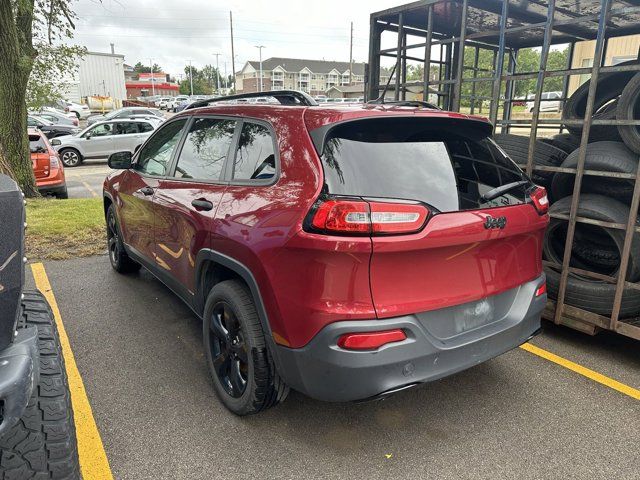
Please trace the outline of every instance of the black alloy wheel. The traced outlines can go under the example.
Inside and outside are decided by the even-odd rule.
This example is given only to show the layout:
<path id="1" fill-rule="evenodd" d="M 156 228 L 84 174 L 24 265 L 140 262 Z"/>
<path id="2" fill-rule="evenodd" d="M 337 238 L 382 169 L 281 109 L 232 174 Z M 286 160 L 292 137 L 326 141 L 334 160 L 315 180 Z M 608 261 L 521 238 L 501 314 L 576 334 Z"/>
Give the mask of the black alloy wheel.
<path id="1" fill-rule="evenodd" d="M 248 376 L 248 352 L 241 325 L 231 306 L 227 302 L 221 301 L 214 306 L 209 322 L 210 348 L 214 371 L 220 383 L 228 395 L 234 398 L 240 398 L 247 388 Z"/>

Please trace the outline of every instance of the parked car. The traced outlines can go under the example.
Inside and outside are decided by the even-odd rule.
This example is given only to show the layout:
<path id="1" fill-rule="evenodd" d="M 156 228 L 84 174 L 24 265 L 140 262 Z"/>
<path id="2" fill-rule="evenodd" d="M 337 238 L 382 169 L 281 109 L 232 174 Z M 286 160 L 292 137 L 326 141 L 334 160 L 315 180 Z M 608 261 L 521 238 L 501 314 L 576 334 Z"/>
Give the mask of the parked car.
<path id="1" fill-rule="evenodd" d="M 65 364 L 56 323 L 52 310 L 42 293 L 25 285 L 25 208 L 22 192 L 10 177 L 0 174 L 0 224 L 2 228 L 2 240 L 0 244 L 1 287 L 0 294 L 0 395 L 2 401 L 2 420 L 0 424 L 0 456 L 3 460 L 0 471 L 2 479 L 79 479 L 81 475 L 79 466 L 74 418 Z"/>
<path id="2" fill-rule="evenodd" d="M 175 112 L 178 106 L 182 103 L 189 100 L 189 96 L 185 95 L 178 95 L 172 99 L 172 102 L 168 106 L 167 110 L 173 111 Z"/>
<path id="3" fill-rule="evenodd" d="M 540 254 L 548 219 L 546 190 L 538 187 L 491 141 L 492 125 L 484 118 L 442 111 L 390 105 L 319 106 L 308 97 L 306 104 L 290 105 L 304 93 L 278 93 L 287 106 L 231 104 L 189 109 L 165 122 L 136 154 L 116 153 L 109 158 L 110 168 L 120 169 L 105 178 L 104 193 L 110 263 L 121 274 L 145 267 L 166 284 L 203 319 L 204 350 L 217 396 L 228 409 L 239 415 L 256 413 L 281 401 L 291 387 L 314 398 L 329 401 L 350 401 L 382 396 L 458 372 L 503 353 L 523 343 L 538 331 L 547 296 Z"/>
<path id="4" fill-rule="evenodd" d="M 81 131 L 81 129 L 72 125 L 56 125 L 40 116 L 32 115 L 28 115 L 27 120 L 27 127 L 37 128 L 40 130 L 50 139 L 65 135 L 71 135 L 76 134 Z"/>
<path id="5" fill-rule="evenodd" d="M 562 98 L 562 92 L 556 91 L 551 92 L 546 92 L 542 93 L 541 97 L 540 108 L 540 112 L 557 112 L 561 111 L 562 104 L 559 99 Z M 530 99 L 526 104 L 526 111 L 532 113 L 534 108 L 534 95 L 530 95 L 529 98 Z"/>
<path id="6" fill-rule="evenodd" d="M 77 119 L 82 120 L 87 118 L 91 115 L 91 111 L 87 105 L 83 104 L 79 104 L 72 102 L 63 100 L 60 103 L 61 108 L 66 112 L 71 113 L 75 115 Z"/>
<path id="7" fill-rule="evenodd" d="M 168 104 L 172 103 L 173 99 L 173 97 L 161 97 L 160 99 L 155 102 L 156 107 L 157 107 L 161 110 L 167 110 L 168 108 L 167 109 Z"/>
<path id="8" fill-rule="evenodd" d="M 189 99 L 182 101 L 178 106 L 174 108 L 174 112 L 179 112 L 183 111 L 186 107 L 199 100 L 194 100 Z"/>
<path id="9" fill-rule="evenodd" d="M 44 195 L 49 194 L 61 199 L 68 198 L 67 186 L 64 173 L 64 169 L 57 152 L 53 148 L 44 134 L 40 130 L 34 129 L 29 129 L 28 133 L 30 148 L 30 154 L 37 186 L 40 193 Z"/>
<path id="10" fill-rule="evenodd" d="M 38 111 L 33 111 L 28 113 L 44 119 L 54 124 L 61 125 L 68 125 L 78 127 L 79 121 L 74 114 L 69 114 L 49 107 L 45 107 Z"/>
<path id="11" fill-rule="evenodd" d="M 114 152 L 123 151 L 134 152 L 142 145 L 151 133 L 160 124 L 155 121 L 122 119 L 99 122 L 90 126 L 76 135 L 57 137 L 51 143 L 59 154 L 65 167 L 75 167 L 81 164 L 86 158 L 105 158 Z"/>
<path id="12" fill-rule="evenodd" d="M 163 114 L 159 109 L 148 107 L 127 107 L 119 109 L 101 115 L 93 115 L 87 119 L 87 124 L 91 125 L 97 122 L 108 120 L 124 118 L 128 118 L 134 115 L 142 115 L 153 116 L 165 119 Z"/>

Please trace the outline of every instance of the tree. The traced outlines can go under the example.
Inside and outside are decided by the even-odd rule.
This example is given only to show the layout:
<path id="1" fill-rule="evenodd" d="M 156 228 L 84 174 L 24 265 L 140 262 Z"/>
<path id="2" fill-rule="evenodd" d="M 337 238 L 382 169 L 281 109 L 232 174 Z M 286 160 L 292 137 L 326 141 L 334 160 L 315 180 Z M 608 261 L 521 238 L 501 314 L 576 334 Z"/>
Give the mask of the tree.
<path id="1" fill-rule="evenodd" d="M 64 48 L 56 50 L 63 39 L 72 38 L 75 16 L 67 0 L 0 0 L 0 120 L 0 173 L 8 174 L 17 182 L 27 196 L 38 196 L 30 156 L 26 125 L 27 111 L 27 94 L 30 76 L 35 68 L 36 76 L 30 88 L 29 95 L 38 102 L 51 95 L 53 82 L 41 90 L 36 81 L 42 78 L 41 71 L 45 61 L 57 58 L 58 53 L 65 59 Z"/>
<path id="2" fill-rule="evenodd" d="M 210 65 L 207 65 L 201 69 L 200 68 L 186 66 L 184 70 L 185 74 L 183 79 L 180 83 L 180 93 L 187 95 L 191 93 L 191 80 L 190 75 L 193 75 L 193 95 L 210 95 L 215 91 L 216 85 L 216 75 L 218 78 L 218 85 L 222 86 L 223 79 L 217 71 L 215 67 Z"/>

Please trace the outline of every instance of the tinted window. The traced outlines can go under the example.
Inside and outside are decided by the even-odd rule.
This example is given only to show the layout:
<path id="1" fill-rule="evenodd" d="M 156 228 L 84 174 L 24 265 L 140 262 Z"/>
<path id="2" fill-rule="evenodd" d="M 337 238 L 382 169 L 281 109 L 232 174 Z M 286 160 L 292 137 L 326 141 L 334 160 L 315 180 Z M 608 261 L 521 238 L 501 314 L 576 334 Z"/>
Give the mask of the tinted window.
<path id="1" fill-rule="evenodd" d="M 208 180 L 219 180 L 233 138 L 236 122 L 232 121 L 208 118 L 201 118 L 194 121 L 187 136 L 176 166 L 175 177 L 182 178 Z"/>
<path id="2" fill-rule="evenodd" d="M 92 137 L 98 137 L 112 135 L 113 133 L 113 124 L 107 123 L 105 124 L 101 124 L 96 126 L 88 132 Z"/>
<path id="3" fill-rule="evenodd" d="M 156 175 L 160 176 L 165 175 L 174 150 L 175 149 L 187 120 L 181 119 L 167 124 L 158 130 L 141 149 L 136 163 L 135 168 L 143 174 Z"/>
<path id="4" fill-rule="evenodd" d="M 27 125 L 32 127 L 34 126 L 38 126 L 39 123 L 32 117 L 28 117 L 27 121 Z"/>
<path id="5" fill-rule="evenodd" d="M 133 122 L 119 122 L 114 124 L 114 128 L 115 132 L 114 134 L 118 135 L 129 134 L 138 134 L 138 128 L 137 123 Z"/>
<path id="6" fill-rule="evenodd" d="M 153 130 L 153 128 L 151 124 L 145 122 L 137 123 L 139 131 L 143 133 L 145 132 L 149 132 Z"/>
<path id="7" fill-rule="evenodd" d="M 29 135 L 30 153 L 46 153 L 48 150 L 46 145 L 42 137 L 38 135 Z"/>
<path id="8" fill-rule="evenodd" d="M 273 138 L 268 128 L 262 125 L 251 123 L 245 123 L 242 128 L 235 157 L 234 166 L 233 179 L 240 180 L 247 180 L 252 179 L 261 180 L 273 178 L 275 174 L 275 159 Z"/>
<path id="9" fill-rule="evenodd" d="M 322 157 L 328 192 L 334 194 L 414 200 L 424 202 L 443 212 L 516 204 L 526 201 L 526 190 L 530 185 L 523 185 L 490 201 L 483 200 L 482 195 L 496 187 L 527 179 L 521 171 L 488 137 L 488 130 L 472 124 L 443 119 L 432 120 L 382 119 L 349 123 L 335 128 L 326 140 Z"/>

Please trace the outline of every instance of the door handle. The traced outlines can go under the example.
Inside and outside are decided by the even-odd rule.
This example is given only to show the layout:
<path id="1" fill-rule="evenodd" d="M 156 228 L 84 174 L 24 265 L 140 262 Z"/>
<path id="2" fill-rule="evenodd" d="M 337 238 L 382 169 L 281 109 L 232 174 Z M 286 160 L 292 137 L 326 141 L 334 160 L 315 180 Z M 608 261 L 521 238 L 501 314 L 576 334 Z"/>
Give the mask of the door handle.
<path id="1" fill-rule="evenodd" d="M 198 211 L 209 211 L 213 209 L 213 203 L 205 199 L 200 198 L 202 199 L 196 199 L 191 202 L 192 206 Z"/>
<path id="2" fill-rule="evenodd" d="M 147 186 L 139 189 L 138 192 L 141 193 L 146 196 L 152 195 L 154 194 L 154 190 L 152 187 L 148 186 Z"/>

